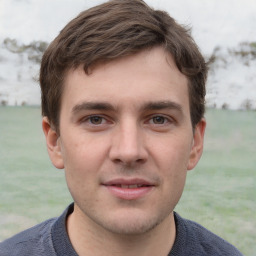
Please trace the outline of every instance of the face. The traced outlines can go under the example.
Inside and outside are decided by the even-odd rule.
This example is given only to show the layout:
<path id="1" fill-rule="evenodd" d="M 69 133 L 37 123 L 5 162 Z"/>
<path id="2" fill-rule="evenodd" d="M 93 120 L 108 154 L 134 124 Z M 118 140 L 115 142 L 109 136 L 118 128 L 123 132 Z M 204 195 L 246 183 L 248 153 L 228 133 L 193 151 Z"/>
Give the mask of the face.
<path id="1" fill-rule="evenodd" d="M 99 64 L 91 70 L 91 74 L 87 75 L 82 68 L 70 71 L 67 75 L 65 82 L 60 115 L 60 132 L 59 136 L 51 127 L 45 117 L 43 121 L 43 126 L 47 141 L 49 154 L 54 165 L 58 168 L 64 168 L 68 186 L 75 203 L 75 213 L 87 222 L 114 233 L 125 234 L 136 234 L 145 232 L 152 229 L 169 217 L 182 194 L 187 171 L 193 168 L 201 156 L 205 123 L 202 119 L 193 132 L 190 115 L 188 89 L 186 77 L 179 72 L 170 56 L 161 48 L 154 48 L 135 55 L 115 60 L 108 63 Z"/>

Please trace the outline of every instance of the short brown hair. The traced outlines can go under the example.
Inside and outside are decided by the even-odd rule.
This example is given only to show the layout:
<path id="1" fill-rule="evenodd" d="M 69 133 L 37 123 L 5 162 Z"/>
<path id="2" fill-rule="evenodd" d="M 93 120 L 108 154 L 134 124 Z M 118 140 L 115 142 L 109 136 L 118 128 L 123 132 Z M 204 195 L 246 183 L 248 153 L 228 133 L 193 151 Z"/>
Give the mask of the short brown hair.
<path id="1" fill-rule="evenodd" d="M 178 68 L 188 79 L 191 121 L 193 128 L 200 121 L 204 114 L 205 108 L 205 86 L 207 75 L 207 66 L 204 59 L 192 38 L 189 30 L 175 22 L 166 12 L 152 9 L 143 0 L 112 0 L 87 10 L 79 14 L 76 18 L 69 22 L 55 39 L 48 47 L 43 56 L 41 65 L 40 76 L 42 115 L 47 116 L 51 124 L 58 130 L 59 128 L 59 118 L 64 79 L 68 70 L 77 68 L 82 64 L 86 73 L 88 73 L 88 68 L 101 61 L 110 61 L 117 58 L 134 54 L 145 49 L 160 45 L 171 54 Z"/>

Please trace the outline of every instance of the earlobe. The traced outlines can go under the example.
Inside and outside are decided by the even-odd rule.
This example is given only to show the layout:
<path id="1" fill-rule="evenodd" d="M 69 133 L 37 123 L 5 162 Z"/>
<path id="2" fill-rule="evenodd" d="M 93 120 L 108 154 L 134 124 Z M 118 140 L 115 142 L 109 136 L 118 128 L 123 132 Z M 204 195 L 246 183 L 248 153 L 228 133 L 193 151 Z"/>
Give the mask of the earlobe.
<path id="1" fill-rule="evenodd" d="M 50 123 L 47 117 L 43 117 L 42 122 L 42 126 L 46 141 L 48 153 L 51 160 L 54 166 L 59 169 L 63 169 L 64 167 L 64 165 L 61 151 L 60 138 L 55 129 L 52 128 Z"/>
<path id="2" fill-rule="evenodd" d="M 193 144 L 191 149 L 189 161 L 187 168 L 187 170 L 190 170 L 194 168 L 200 159 L 203 151 L 204 137 L 206 122 L 204 118 L 196 125 L 194 132 L 193 140 Z"/>

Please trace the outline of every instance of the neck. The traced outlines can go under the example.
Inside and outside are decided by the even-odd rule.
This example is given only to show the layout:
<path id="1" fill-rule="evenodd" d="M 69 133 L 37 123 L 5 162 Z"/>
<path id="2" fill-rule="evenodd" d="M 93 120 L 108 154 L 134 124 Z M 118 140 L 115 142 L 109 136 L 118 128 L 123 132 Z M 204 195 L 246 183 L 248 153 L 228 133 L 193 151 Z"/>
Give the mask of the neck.
<path id="1" fill-rule="evenodd" d="M 167 256 L 173 245 L 175 239 L 176 233 L 175 223 L 173 213 L 172 213 L 158 225 L 154 228 L 146 233 L 140 234 L 125 235 L 113 233 L 101 227 L 94 223 L 90 223 L 86 217 L 76 212 L 76 206 L 74 212 L 67 218 L 67 228 L 69 237 L 73 247 L 75 249 L 79 256 L 99 256 L 103 255 L 108 256 L 120 256 L 118 255 L 126 256 L 130 255 L 151 256 L 159 255 L 160 256 Z"/>

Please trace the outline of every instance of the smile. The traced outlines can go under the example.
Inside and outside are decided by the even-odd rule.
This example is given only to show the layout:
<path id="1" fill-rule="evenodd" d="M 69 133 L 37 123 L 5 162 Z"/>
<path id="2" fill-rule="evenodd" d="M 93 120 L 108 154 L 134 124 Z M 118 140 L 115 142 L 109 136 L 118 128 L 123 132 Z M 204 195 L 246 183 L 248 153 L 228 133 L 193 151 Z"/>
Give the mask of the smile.
<path id="1" fill-rule="evenodd" d="M 155 186 L 154 184 L 145 180 L 138 179 L 128 180 L 123 179 L 119 179 L 117 180 L 113 180 L 102 184 L 107 190 L 111 195 L 119 199 L 126 200 L 137 200 L 146 196 L 152 191 Z"/>
<path id="2" fill-rule="evenodd" d="M 118 185 L 114 185 L 114 186 L 122 188 L 135 189 L 136 188 L 147 187 L 150 185 L 136 184 L 129 185 L 121 184 L 116 184 Z"/>

